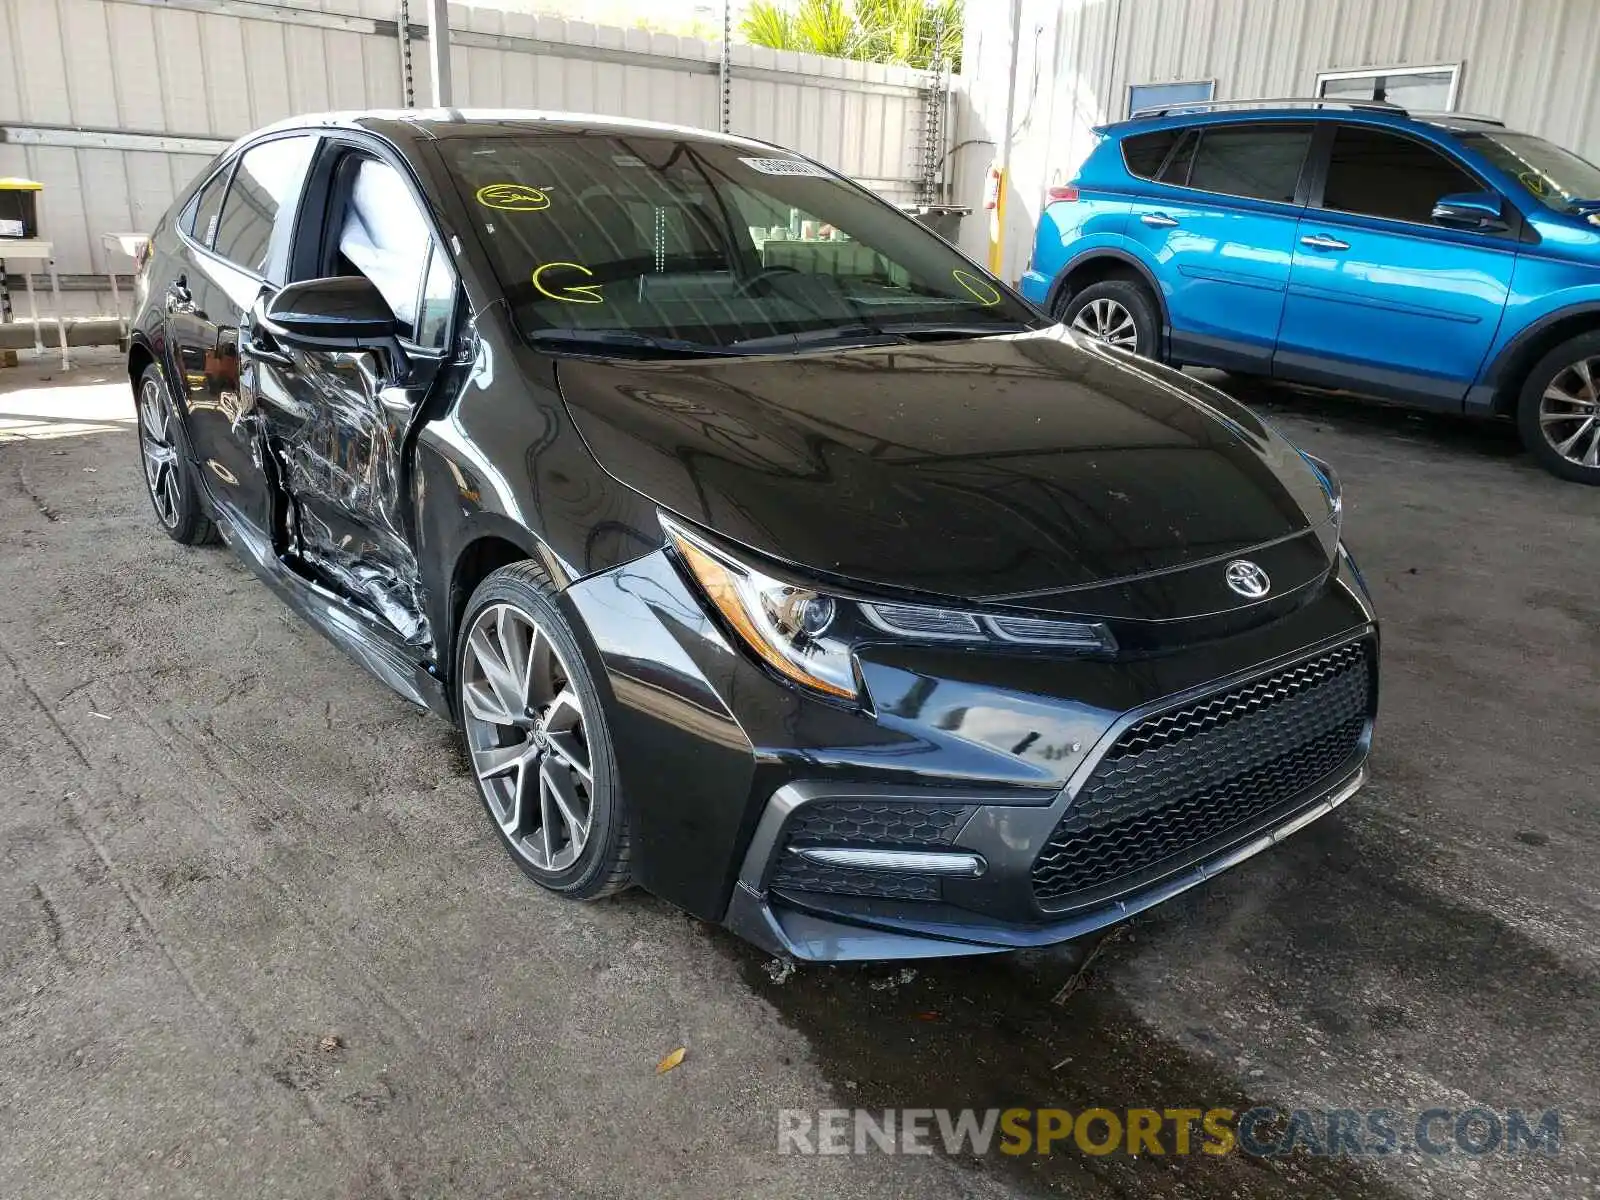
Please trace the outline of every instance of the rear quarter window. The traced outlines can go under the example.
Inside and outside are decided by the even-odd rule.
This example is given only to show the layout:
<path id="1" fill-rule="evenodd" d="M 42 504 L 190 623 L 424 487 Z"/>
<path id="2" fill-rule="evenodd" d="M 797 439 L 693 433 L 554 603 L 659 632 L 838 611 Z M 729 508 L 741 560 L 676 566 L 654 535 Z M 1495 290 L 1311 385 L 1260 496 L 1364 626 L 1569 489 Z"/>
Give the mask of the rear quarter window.
<path id="1" fill-rule="evenodd" d="M 204 185 L 184 216 L 180 226 L 192 239 L 207 249 L 211 248 L 217 229 L 218 217 L 229 180 L 231 164 L 221 169 Z"/>
<path id="2" fill-rule="evenodd" d="M 1155 179 L 1171 151 L 1185 131 L 1180 128 L 1163 130 L 1128 137 L 1122 141 L 1122 152 L 1125 165 L 1130 174 L 1142 179 Z"/>

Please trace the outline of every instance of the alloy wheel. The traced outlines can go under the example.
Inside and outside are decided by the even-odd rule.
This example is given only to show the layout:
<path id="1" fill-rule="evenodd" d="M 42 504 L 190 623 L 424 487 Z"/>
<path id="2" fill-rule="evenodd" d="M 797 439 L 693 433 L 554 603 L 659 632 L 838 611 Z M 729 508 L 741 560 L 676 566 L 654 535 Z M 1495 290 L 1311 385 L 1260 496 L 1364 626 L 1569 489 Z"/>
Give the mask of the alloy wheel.
<path id="1" fill-rule="evenodd" d="M 147 376 L 141 387 L 138 404 L 138 419 L 140 442 L 147 484 L 158 517 L 168 529 L 176 529 L 180 518 L 180 482 L 178 478 L 179 458 L 173 433 L 171 408 L 157 379 Z"/>
<path id="2" fill-rule="evenodd" d="M 1581 358 L 1556 374 L 1544 391 L 1540 404 L 1539 423 L 1542 434 L 1558 455 L 1570 462 L 1586 468 L 1600 468 L 1600 358 Z"/>
<path id="3" fill-rule="evenodd" d="M 1138 335 L 1134 317 L 1126 307 L 1111 298 L 1099 297 L 1084 305 L 1072 319 L 1071 328 L 1092 338 L 1121 348 L 1134 349 L 1137 345 Z"/>
<path id="4" fill-rule="evenodd" d="M 514 850 L 536 869 L 560 872 L 576 863 L 589 839 L 593 817 L 591 760 L 585 729 L 583 705 L 559 649 L 534 617 L 510 603 L 495 603 L 482 610 L 470 628 L 463 657 L 462 696 L 463 719 L 474 770 L 490 808 Z"/>

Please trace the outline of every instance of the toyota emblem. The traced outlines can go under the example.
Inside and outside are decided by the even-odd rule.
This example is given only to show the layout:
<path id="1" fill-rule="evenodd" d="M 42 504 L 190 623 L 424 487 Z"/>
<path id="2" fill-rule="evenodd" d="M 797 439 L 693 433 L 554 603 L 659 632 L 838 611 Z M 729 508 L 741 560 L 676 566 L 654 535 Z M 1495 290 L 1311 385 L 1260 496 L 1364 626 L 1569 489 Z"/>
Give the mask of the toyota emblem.
<path id="1" fill-rule="evenodd" d="M 1248 599 L 1259 599 L 1267 595 L 1271 586 L 1270 579 L 1264 570 L 1249 560 L 1236 560 L 1229 563 L 1225 570 L 1226 582 L 1232 591 Z"/>

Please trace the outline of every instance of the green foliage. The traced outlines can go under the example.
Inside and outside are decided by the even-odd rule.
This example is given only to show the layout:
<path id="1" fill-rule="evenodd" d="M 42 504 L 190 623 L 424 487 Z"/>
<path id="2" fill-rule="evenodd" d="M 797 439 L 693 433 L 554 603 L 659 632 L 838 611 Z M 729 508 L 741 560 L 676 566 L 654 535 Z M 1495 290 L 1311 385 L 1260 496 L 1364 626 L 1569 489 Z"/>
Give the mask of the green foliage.
<path id="1" fill-rule="evenodd" d="M 858 24 L 844 0 L 801 0 L 793 21 L 796 35 L 811 53 L 842 58 L 857 57 L 864 31 Z"/>
<path id="2" fill-rule="evenodd" d="M 942 61 L 952 70 L 959 70 L 962 44 L 963 0 L 751 0 L 741 27 L 748 42 L 770 48 L 926 68 L 933 63 L 936 47 L 943 47 Z"/>
<path id="3" fill-rule="evenodd" d="M 747 9 L 742 24 L 742 29 L 747 41 L 753 44 L 773 48 L 787 49 L 796 46 L 798 42 L 793 15 L 787 8 L 770 0 L 754 0 Z"/>

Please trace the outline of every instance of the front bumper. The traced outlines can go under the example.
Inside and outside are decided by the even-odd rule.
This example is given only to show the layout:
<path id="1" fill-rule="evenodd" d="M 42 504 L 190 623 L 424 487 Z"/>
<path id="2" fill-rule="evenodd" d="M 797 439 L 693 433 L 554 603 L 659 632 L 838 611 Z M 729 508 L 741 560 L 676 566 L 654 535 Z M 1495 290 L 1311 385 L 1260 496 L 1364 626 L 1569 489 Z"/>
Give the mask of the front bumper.
<path id="1" fill-rule="evenodd" d="M 1009 658 L 905 648 L 862 657 L 873 711 L 853 711 L 809 697 L 769 676 L 712 624 L 669 560 L 659 554 L 573 586 L 567 594 L 591 634 L 613 701 L 608 713 L 633 826 L 635 877 L 646 887 L 777 954 L 831 961 L 968 954 L 1040 946 L 1079 938 L 1177 895 L 1276 843 L 1348 799 L 1362 785 L 1376 705 L 1377 637 L 1370 606 L 1346 559 L 1315 599 L 1255 630 L 1130 662 Z M 813 863 L 811 851 L 919 854 L 909 871 Z M 1214 743 L 1196 739 L 1181 762 L 1163 758 L 1164 725 L 1180 717 L 1204 732 L 1230 722 Z M 1362 662 L 1360 681 L 1345 673 L 1338 696 L 1308 691 L 1319 664 L 1351 662 Z M 1112 842 L 1069 837 L 1090 811 L 1116 833 Z M 1204 819 L 1167 801 L 1204 784 Z M 1316 746 L 1314 761 L 1292 744 L 1297 719 Z M 1279 761 L 1301 763 L 1300 775 L 1273 774 Z M 1231 699 L 1239 711 L 1218 721 L 1215 706 Z"/>

